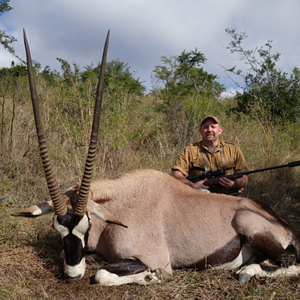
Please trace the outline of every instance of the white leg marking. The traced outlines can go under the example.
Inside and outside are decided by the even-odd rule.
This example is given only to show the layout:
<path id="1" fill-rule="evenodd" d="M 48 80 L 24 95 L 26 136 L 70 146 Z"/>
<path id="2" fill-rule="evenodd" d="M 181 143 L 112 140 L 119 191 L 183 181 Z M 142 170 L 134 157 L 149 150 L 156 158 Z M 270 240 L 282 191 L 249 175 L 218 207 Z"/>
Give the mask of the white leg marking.
<path id="1" fill-rule="evenodd" d="M 299 276 L 300 272 L 300 266 L 293 265 L 286 268 L 282 268 L 278 267 L 279 268 L 273 271 L 269 271 L 263 270 L 261 266 L 258 264 L 251 264 L 253 265 L 246 266 L 243 268 L 238 272 L 239 276 L 239 281 L 243 283 L 245 283 L 249 281 L 251 277 L 255 276 L 257 278 L 261 277 L 270 278 L 276 278 L 284 276 L 289 277 L 294 277 Z"/>
<path id="2" fill-rule="evenodd" d="M 241 250 L 238 256 L 231 262 L 226 263 L 220 266 L 214 267 L 214 269 L 222 269 L 229 270 L 233 269 L 238 268 L 242 265 L 246 263 L 253 255 L 254 254 L 254 250 L 250 247 L 246 245 L 243 245 Z"/>
<path id="3" fill-rule="evenodd" d="M 156 282 L 161 282 L 161 280 L 156 276 L 156 272 L 152 272 L 149 270 L 136 274 L 124 276 L 119 276 L 115 274 L 109 272 L 104 269 L 101 269 L 96 272 L 95 277 L 95 283 L 99 283 L 103 286 L 123 285 L 124 284 L 133 284 L 133 283 L 141 285 L 147 285 Z"/>

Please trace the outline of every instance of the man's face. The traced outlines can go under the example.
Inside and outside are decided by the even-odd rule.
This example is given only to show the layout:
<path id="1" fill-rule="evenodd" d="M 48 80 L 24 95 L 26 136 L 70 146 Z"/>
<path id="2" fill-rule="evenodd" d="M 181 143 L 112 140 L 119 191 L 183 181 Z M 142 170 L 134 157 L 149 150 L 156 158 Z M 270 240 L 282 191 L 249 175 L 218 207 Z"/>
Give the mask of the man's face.
<path id="1" fill-rule="evenodd" d="M 213 144 L 218 142 L 219 136 L 222 132 L 222 129 L 219 124 L 217 124 L 213 119 L 209 119 L 204 122 L 199 130 L 202 137 L 202 139 L 204 142 L 208 142 L 209 144 Z"/>

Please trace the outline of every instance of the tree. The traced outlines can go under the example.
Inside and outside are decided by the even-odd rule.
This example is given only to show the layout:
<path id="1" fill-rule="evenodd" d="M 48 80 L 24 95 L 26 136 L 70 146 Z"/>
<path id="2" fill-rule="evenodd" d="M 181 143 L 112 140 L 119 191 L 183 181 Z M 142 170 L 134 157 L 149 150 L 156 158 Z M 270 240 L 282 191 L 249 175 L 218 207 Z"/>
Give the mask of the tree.
<path id="1" fill-rule="evenodd" d="M 127 64 L 116 59 L 111 61 L 106 64 L 105 83 L 105 92 L 109 97 L 110 101 L 114 101 L 114 106 L 121 105 L 128 101 L 129 97 L 133 95 L 142 96 L 145 91 L 145 88 L 139 80 L 139 78 L 135 78 Z M 100 71 L 100 62 L 96 68 L 89 66 L 85 67 L 85 71 L 81 72 L 80 75 L 82 82 L 85 83 L 89 82 L 92 83 L 97 83 Z"/>
<path id="2" fill-rule="evenodd" d="M 90 116 L 91 106 L 96 93 L 101 64 L 99 63 L 96 68 L 91 65 L 84 67 L 84 71 L 80 70 L 79 66 L 74 62 L 71 66 L 66 60 L 59 58 L 56 59 L 61 63 L 62 75 L 59 79 L 56 73 L 50 72 L 48 67 L 41 73 L 47 80 L 52 78 L 56 82 L 60 81 L 60 85 L 64 99 L 69 99 L 64 102 L 64 108 L 72 118 L 80 118 L 83 124 L 85 124 L 84 120 Z M 116 110 L 128 102 L 130 96 L 142 96 L 145 89 L 139 80 L 134 77 L 126 63 L 121 62 L 118 60 L 114 60 L 106 64 L 106 72 L 104 82 L 104 87 L 106 100 L 103 109 Z"/>
<path id="3" fill-rule="evenodd" d="M 5 68 L 5 67 L 0 69 L 0 78 L 6 77 L 9 76 L 12 78 L 16 78 L 22 76 L 27 76 L 27 67 L 23 65 L 14 65 L 14 63 L 12 60 L 11 67 L 9 68 Z"/>
<path id="4" fill-rule="evenodd" d="M 162 55 L 161 60 L 164 65 L 155 67 L 152 78 L 154 82 L 163 84 L 163 88 L 167 91 L 171 91 L 180 94 L 184 95 L 188 93 L 201 92 L 199 93 L 211 96 L 218 97 L 223 90 L 224 92 L 224 87 L 216 81 L 217 76 L 204 71 L 202 66 L 206 61 L 205 55 L 196 49 L 194 51 L 186 52 L 185 50 L 178 56 L 173 56 L 169 58 Z"/>
<path id="5" fill-rule="evenodd" d="M 10 0 L 0 0 L 0 15 L 4 12 L 10 12 L 8 11 L 12 10 L 12 8 L 9 4 Z"/>
<path id="6" fill-rule="evenodd" d="M 205 109 L 207 101 L 218 98 L 223 90 L 225 90 L 224 86 L 216 81 L 217 76 L 209 73 L 204 70 L 202 66 L 206 61 L 204 54 L 196 50 L 188 52 L 184 51 L 178 56 L 173 56 L 169 58 L 165 56 L 160 57 L 163 65 L 156 66 L 153 72 L 152 77 L 153 82 L 159 85 L 158 90 L 163 101 L 158 107 L 167 115 L 167 120 L 169 123 L 171 132 L 173 133 L 177 144 L 185 146 L 194 130 L 194 126 L 198 124 L 199 119 L 206 113 Z"/>
<path id="7" fill-rule="evenodd" d="M 272 53 L 272 41 L 270 40 L 262 47 L 251 50 L 245 50 L 241 43 L 247 38 L 246 32 L 237 33 L 235 29 L 226 29 L 226 31 L 233 39 L 227 48 L 233 54 L 237 54 L 240 61 L 247 65 L 248 69 L 244 72 L 235 66 L 230 68 L 225 68 L 227 75 L 231 78 L 230 73 L 243 78 L 244 85 L 236 83 L 242 90 L 242 92 L 237 93 L 237 111 L 247 114 L 259 112 L 268 117 L 273 121 L 283 118 L 292 121 L 297 121 L 300 116 L 300 72 L 298 68 L 294 67 L 289 74 L 277 68 L 280 57 L 279 53 Z"/>
<path id="8" fill-rule="evenodd" d="M 5 30 L 0 30 L 0 44 L 9 52 L 19 60 L 24 63 L 26 63 L 17 55 L 16 54 L 14 48 L 10 45 L 14 42 L 18 40 L 15 37 L 11 36 L 8 35 Z M 9 4 L 10 0 L 0 0 L 0 17 L 3 13 L 11 11 L 13 9 Z"/>

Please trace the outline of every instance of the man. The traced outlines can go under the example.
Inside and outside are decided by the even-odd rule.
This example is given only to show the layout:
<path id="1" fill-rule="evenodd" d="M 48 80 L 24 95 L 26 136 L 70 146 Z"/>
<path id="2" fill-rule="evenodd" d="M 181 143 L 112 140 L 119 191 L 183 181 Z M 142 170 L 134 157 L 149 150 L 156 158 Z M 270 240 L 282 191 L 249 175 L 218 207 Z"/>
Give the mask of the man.
<path id="1" fill-rule="evenodd" d="M 209 171 L 215 171 L 221 169 L 225 170 L 225 175 L 229 175 L 248 171 L 247 165 L 243 155 L 239 147 L 231 143 L 219 140 L 219 137 L 222 132 L 222 128 L 218 119 L 213 116 L 207 116 L 201 122 L 199 131 L 202 137 L 202 141 L 191 144 L 185 148 L 176 161 L 172 169 L 171 175 L 193 188 L 207 191 L 223 193 L 243 192 L 243 188 L 247 183 L 248 179 L 248 175 L 243 175 L 243 177 L 232 180 L 224 177 L 220 179 L 217 185 L 210 187 L 204 184 L 208 178 L 194 183 L 186 179 L 186 176 L 200 175 Z"/>

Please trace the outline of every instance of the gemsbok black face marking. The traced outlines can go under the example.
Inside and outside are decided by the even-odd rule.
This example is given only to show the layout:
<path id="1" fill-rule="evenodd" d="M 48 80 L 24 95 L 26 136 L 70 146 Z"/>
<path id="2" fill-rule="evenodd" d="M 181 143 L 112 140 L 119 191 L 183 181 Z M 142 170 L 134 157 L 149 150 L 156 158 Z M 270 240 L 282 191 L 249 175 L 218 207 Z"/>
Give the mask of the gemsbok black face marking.
<path id="1" fill-rule="evenodd" d="M 108 34 L 105 45 L 103 55 L 89 150 L 84 172 L 81 183 L 70 188 L 62 195 L 52 171 L 39 111 L 37 96 L 35 89 L 30 53 L 26 37 L 24 32 L 30 86 L 41 156 L 52 201 L 33 206 L 12 215 L 25 217 L 40 216 L 54 211 L 54 226 L 63 239 L 65 255 L 64 270 L 66 277 L 73 279 L 82 278 L 86 268 L 84 255 L 86 250 L 100 254 L 113 263 L 98 270 L 95 275 L 95 281 L 105 286 L 135 283 L 144 285 L 155 282 L 172 280 L 172 268 L 189 267 L 200 269 L 208 267 L 230 269 L 241 267 L 257 251 L 280 264 L 286 264 L 286 268 L 280 268 L 271 275 L 255 264 L 247 267 L 240 271 L 239 276 L 241 282 L 247 282 L 251 276 L 297 276 L 300 272 L 300 267 L 295 265 L 287 266 L 295 261 L 299 262 L 299 242 L 290 226 L 273 211 L 258 201 L 226 195 L 200 192 L 187 186 L 168 174 L 154 170 L 133 170 L 114 179 L 105 179 L 91 180 L 96 149 L 104 80 L 104 74 L 108 41 Z"/>

